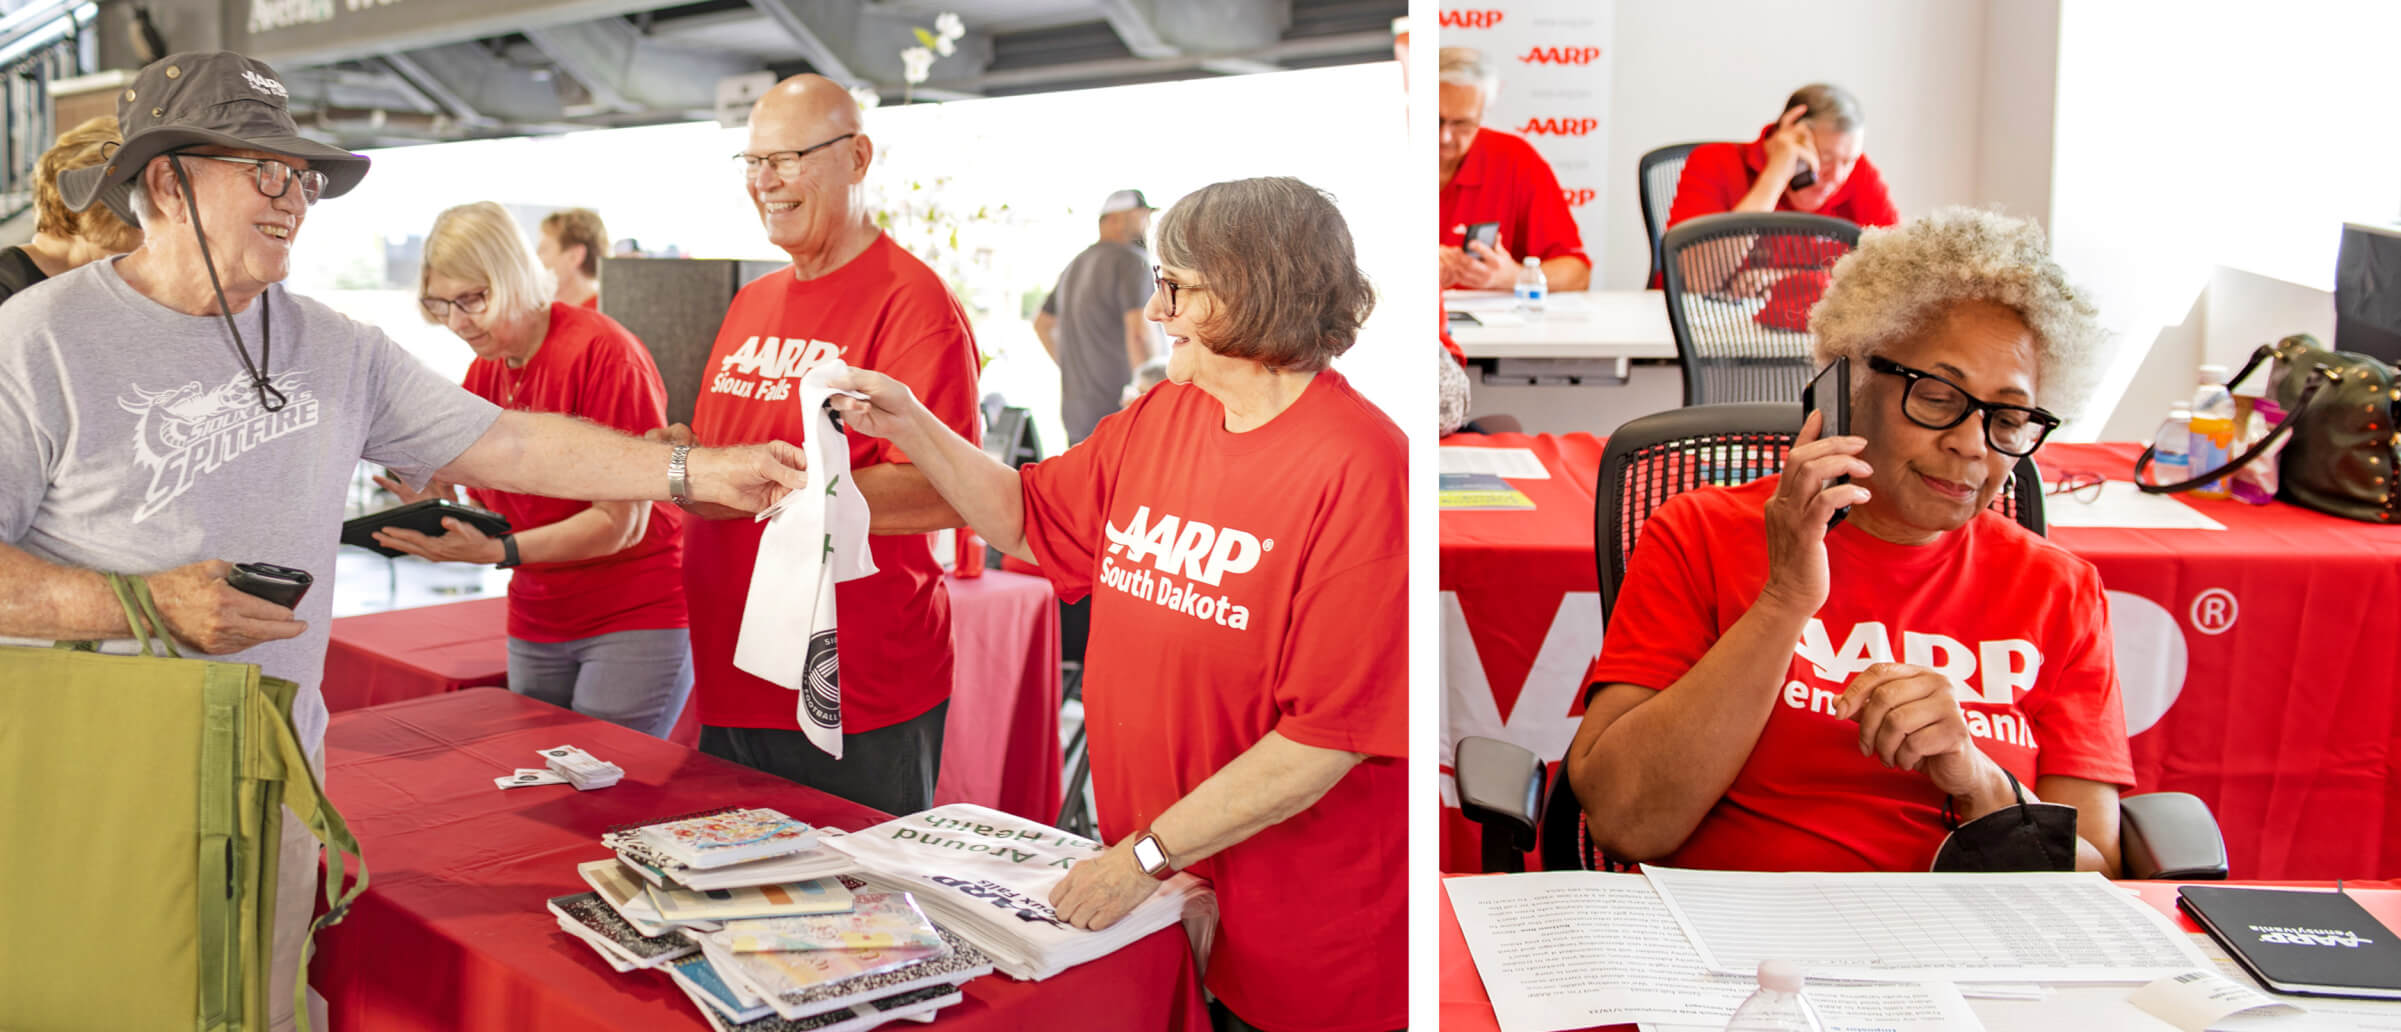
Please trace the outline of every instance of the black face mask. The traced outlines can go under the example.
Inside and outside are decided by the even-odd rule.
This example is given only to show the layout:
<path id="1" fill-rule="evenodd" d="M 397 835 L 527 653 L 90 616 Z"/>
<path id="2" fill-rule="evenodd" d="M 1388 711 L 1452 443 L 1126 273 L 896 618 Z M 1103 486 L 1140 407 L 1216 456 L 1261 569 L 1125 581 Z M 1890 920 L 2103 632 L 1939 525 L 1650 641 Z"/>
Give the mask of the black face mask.
<path id="1" fill-rule="evenodd" d="M 1943 815 L 1946 825 L 1953 830 L 1939 849 L 1930 869 L 1935 872 L 1976 873 L 2074 870 L 2077 851 L 2077 809 L 2063 804 L 2026 801 L 2021 784 L 2008 774 L 2017 803 L 1960 824 L 1946 799 Z"/>

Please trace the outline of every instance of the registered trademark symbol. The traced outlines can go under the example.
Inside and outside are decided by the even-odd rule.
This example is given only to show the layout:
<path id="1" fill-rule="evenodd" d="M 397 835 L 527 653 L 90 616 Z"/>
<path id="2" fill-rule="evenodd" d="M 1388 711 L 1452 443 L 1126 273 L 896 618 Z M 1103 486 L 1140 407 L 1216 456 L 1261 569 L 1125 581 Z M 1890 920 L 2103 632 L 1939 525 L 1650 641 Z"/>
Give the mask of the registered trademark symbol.
<path id="1" fill-rule="evenodd" d="M 2204 634 L 2214 636 L 2230 630 L 2236 622 L 2238 615 L 2237 601 L 2232 593 L 2222 588 L 2213 588 L 2200 593 L 2193 601 L 2189 611 L 2190 621 L 2194 628 Z"/>
<path id="2" fill-rule="evenodd" d="M 1266 539 L 1262 544 L 1262 551 L 1271 551 L 1275 548 L 1275 543 L 1274 539 Z"/>

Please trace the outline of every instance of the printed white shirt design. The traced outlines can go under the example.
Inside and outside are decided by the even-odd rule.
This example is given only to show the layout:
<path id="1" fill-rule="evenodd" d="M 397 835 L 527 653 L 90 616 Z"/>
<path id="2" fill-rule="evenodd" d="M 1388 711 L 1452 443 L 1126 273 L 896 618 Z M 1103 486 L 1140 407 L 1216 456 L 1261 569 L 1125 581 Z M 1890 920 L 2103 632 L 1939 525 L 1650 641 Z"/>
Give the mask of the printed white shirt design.
<path id="1" fill-rule="evenodd" d="M 1252 572 L 1264 554 L 1273 550 L 1276 542 L 1233 527 L 1219 528 L 1205 522 L 1165 513 L 1154 516 L 1149 505 L 1140 505 L 1124 527 L 1105 523 L 1105 532 L 1110 543 L 1102 560 L 1100 582 L 1138 600 L 1152 602 L 1195 619 L 1238 630 L 1248 629 L 1251 608 L 1219 590 L 1228 576 Z"/>
<path id="2" fill-rule="evenodd" d="M 137 384 L 116 403 L 137 417 L 133 446 L 137 468 L 149 475 L 149 482 L 131 522 L 139 524 L 171 504 L 204 476 L 278 438 L 315 426 L 321 415 L 315 394 L 304 386 L 303 371 L 287 371 L 270 377 L 289 402 L 278 412 L 265 411 L 247 373 L 237 373 L 224 384 L 208 388 L 197 380 L 163 391 L 148 391 Z"/>

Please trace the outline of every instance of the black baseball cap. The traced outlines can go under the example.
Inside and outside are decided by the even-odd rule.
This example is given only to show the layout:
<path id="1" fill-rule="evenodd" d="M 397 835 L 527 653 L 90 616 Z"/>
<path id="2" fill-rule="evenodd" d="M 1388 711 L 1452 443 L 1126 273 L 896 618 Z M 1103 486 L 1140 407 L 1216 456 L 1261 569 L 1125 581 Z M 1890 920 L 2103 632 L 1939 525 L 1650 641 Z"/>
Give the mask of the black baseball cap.
<path id="1" fill-rule="evenodd" d="M 129 88 L 118 94 L 115 107 L 124 141 L 105 163 L 59 174 L 60 197 L 70 209 L 84 210 L 105 190 L 131 182 L 152 157 L 190 147 L 212 145 L 260 151 L 305 160 L 328 177 L 322 197 L 340 196 L 359 184 L 369 167 L 369 158 L 302 137 L 288 110 L 289 93 L 270 66 L 236 53 L 217 51 L 175 53 L 143 67 Z"/>

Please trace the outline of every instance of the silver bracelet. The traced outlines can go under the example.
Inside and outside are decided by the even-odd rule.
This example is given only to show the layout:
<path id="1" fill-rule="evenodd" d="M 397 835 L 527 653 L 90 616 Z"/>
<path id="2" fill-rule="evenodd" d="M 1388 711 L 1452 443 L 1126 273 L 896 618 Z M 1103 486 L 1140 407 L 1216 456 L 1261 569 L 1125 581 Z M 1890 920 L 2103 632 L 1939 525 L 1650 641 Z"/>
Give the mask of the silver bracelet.
<path id="1" fill-rule="evenodd" d="M 680 507 L 688 507 L 691 501 L 691 494 L 687 477 L 687 459 L 692 446 L 678 443 L 672 447 L 668 470 L 668 488 L 671 502 Z"/>

